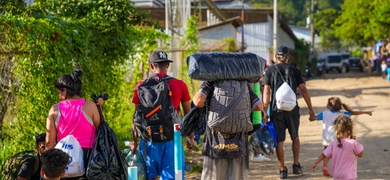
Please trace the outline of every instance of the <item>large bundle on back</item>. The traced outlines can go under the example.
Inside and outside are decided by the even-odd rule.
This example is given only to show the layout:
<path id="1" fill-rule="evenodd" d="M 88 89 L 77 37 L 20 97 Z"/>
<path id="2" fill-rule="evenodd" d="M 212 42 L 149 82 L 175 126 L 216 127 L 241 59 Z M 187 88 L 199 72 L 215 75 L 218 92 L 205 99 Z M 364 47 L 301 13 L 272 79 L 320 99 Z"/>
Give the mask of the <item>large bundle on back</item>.
<path id="1" fill-rule="evenodd" d="M 210 88 L 207 93 L 212 93 L 207 99 L 208 110 L 207 117 L 207 124 L 204 148 L 202 154 L 215 158 L 233 158 L 242 157 L 246 154 L 241 152 L 245 151 L 247 138 L 245 134 L 253 129 L 253 125 L 250 117 L 251 107 L 251 102 L 248 82 L 257 82 L 260 78 L 264 70 L 265 60 L 257 55 L 252 53 L 229 53 L 213 52 L 211 53 L 197 53 L 190 55 L 187 59 L 187 63 L 189 67 L 188 73 L 192 79 L 201 80 Z M 189 119 L 185 117 L 184 120 Z"/>
<path id="2" fill-rule="evenodd" d="M 251 53 L 230 53 L 216 52 L 206 53 L 203 52 L 199 53 L 195 53 L 187 57 L 187 63 L 189 67 L 188 71 L 189 75 L 192 79 L 207 81 L 228 80 L 248 81 L 253 83 L 258 81 L 263 73 L 264 70 L 265 60 L 259 56 L 255 54 Z"/>

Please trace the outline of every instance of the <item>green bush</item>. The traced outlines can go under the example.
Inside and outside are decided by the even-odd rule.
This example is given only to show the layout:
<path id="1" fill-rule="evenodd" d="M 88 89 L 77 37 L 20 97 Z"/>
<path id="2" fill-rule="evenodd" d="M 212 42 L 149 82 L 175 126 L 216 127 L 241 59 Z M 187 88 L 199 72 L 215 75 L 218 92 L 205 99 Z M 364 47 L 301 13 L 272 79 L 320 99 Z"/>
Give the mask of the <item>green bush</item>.
<path id="1" fill-rule="evenodd" d="M 8 52 L 4 54 L 0 54 L 0 58 L 9 60 L 9 66 L 3 67 L 2 72 L 6 72 L 4 68 L 9 69 L 9 74 L 2 74 L 2 78 L 9 78 L 9 90 L 1 89 L 0 100 L 4 100 L 5 94 L 10 93 L 15 97 L 8 102 L 8 113 L 0 119 L 3 124 L 0 134 L 0 171 L 5 160 L 13 154 L 26 149 L 34 149 L 34 134 L 45 132 L 46 120 L 50 107 L 59 101 L 54 85 L 55 80 L 60 76 L 66 73 L 71 73 L 73 69 L 80 68 L 83 72 L 83 87 L 84 97 L 89 100 L 92 93 L 98 94 L 109 93 L 109 99 L 104 103 L 103 111 L 106 121 L 116 133 L 121 146 L 124 147 L 122 141 L 131 139 L 130 130 L 134 108 L 131 102 L 131 98 L 135 85 L 147 72 L 147 55 L 153 50 L 157 48 L 156 39 L 166 40 L 167 36 L 160 31 L 160 25 L 146 14 L 138 12 L 130 1 L 126 0 L 111 1 L 107 0 L 92 1 L 74 0 L 36 0 L 32 6 L 17 7 L 18 3 L 8 4 L 0 9 L 0 27 L 2 27 L 0 42 L 1 52 Z M 24 11 L 12 11 L 16 8 L 22 8 Z"/>

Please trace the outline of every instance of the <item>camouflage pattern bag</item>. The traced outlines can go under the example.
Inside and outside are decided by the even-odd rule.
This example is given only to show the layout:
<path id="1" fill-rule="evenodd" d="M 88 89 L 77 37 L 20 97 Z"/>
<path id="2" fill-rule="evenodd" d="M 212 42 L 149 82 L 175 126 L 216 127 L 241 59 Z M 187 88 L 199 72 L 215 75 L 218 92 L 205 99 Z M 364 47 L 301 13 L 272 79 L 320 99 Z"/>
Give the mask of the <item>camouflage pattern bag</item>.
<path id="1" fill-rule="evenodd" d="M 32 157 L 33 157 L 35 161 L 34 165 L 34 169 L 32 173 L 32 175 L 35 174 L 38 169 L 39 165 L 39 160 L 37 152 L 33 151 L 24 151 L 16 154 L 7 160 L 6 161 L 3 167 L 3 173 L 2 171 L 3 180 L 13 180 L 17 179 L 18 174 L 23 163 L 27 158 Z"/>

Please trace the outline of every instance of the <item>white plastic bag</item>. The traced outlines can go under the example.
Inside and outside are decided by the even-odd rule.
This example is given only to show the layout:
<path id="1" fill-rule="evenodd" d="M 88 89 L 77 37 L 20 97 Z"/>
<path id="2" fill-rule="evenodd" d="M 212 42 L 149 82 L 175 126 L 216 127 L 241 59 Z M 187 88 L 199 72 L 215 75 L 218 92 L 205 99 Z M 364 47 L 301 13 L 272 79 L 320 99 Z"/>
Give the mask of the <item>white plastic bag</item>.
<path id="1" fill-rule="evenodd" d="M 288 111 L 290 111 L 295 108 L 296 104 L 296 95 L 295 93 L 288 84 L 287 82 L 284 82 L 277 90 L 275 94 L 277 108 L 281 110 Z"/>
<path id="2" fill-rule="evenodd" d="M 84 162 L 83 155 L 83 151 L 79 143 L 76 138 L 72 135 L 68 135 L 59 141 L 55 147 L 55 148 L 60 149 L 66 153 L 70 156 L 69 162 L 66 168 L 65 176 L 63 177 L 77 177 L 82 176 L 85 172 Z"/>

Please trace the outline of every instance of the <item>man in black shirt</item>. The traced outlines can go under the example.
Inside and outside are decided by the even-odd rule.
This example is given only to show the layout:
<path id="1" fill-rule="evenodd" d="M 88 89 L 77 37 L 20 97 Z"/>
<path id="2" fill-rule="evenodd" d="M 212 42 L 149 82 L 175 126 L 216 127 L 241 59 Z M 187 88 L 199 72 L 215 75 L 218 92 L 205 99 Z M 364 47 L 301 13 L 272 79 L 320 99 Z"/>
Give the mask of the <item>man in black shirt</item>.
<path id="1" fill-rule="evenodd" d="M 287 169 L 284 163 L 284 153 L 283 146 L 286 136 L 286 129 L 288 129 L 293 145 L 293 155 L 294 159 L 293 166 L 293 174 L 302 174 L 302 168 L 299 163 L 299 159 L 300 143 L 298 135 L 300 117 L 299 110 L 299 106 L 297 105 L 290 111 L 281 110 L 277 108 L 275 94 L 279 87 L 286 81 L 295 93 L 298 87 L 309 109 L 310 119 L 315 119 L 315 114 L 312 107 L 310 96 L 303 79 L 301 73 L 297 68 L 293 67 L 288 63 L 290 56 L 288 48 L 284 46 L 282 46 L 277 49 L 276 55 L 275 53 L 276 64 L 267 68 L 264 78 L 264 91 L 263 96 L 264 106 L 264 115 L 263 119 L 264 123 L 268 123 L 268 117 L 273 122 L 275 126 L 278 144 L 277 143 L 276 153 L 278 158 L 280 169 L 280 178 L 287 178 Z M 268 105 L 270 104 L 269 117 L 268 114 Z"/>
<path id="2" fill-rule="evenodd" d="M 45 141 L 46 133 L 42 133 L 44 134 L 40 134 L 36 135 L 36 146 L 38 157 L 38 158 L 31 156 L 28 157 L 24 159 L 19 171 L 18 175 L 17 180 L 40 180 L 40 176 L 41 162 L 40 158 L 45 149 Z M 38 166 L 37 168 L 35 167 Z"/>

